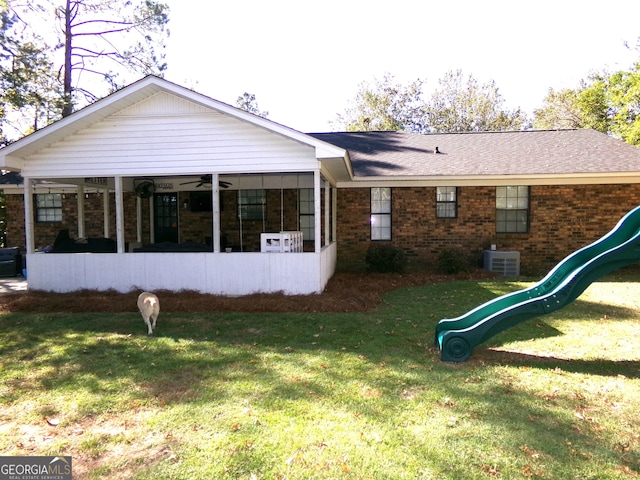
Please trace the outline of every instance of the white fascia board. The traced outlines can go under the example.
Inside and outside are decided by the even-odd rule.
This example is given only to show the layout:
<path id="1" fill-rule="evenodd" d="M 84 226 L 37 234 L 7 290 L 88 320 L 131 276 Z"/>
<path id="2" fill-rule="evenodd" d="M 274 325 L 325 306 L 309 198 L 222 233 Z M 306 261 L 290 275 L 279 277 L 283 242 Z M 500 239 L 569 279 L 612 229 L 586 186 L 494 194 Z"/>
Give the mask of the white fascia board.
<path id="1" fill-rule="evenodd" d="M 544 175 L 503 175 L 481 176 L 443 176 L 421 177 L 356 177 L 351 181 L 338 182 L 337 188 L 365 188 L 385 186 L 402 187 L 469 186 L 505 186 L 566 185 L 623 184 L 635 184 L 640 183 L 640 172 L 614 172 L 616 173 Z"/>

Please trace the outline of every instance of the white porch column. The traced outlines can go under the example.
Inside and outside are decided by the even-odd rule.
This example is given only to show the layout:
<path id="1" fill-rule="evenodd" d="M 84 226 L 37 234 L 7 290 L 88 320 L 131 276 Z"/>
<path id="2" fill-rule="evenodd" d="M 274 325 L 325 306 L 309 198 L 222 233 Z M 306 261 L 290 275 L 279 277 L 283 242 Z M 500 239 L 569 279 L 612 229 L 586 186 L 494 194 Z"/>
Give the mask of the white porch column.
<path id="1" fill-rule="evenodd" d="M 332 190 L 332 209 L 331 213 L 332 217 L 332 233 L 331 240 L 336 242 L 337 238 L 337 188 L 335 185 Z"/>
<path id="2" fill-rule="evenodd" d="M 324 245 L 327 246 L 329 245 L 331 240 L 330 229 L 330 186 L 329 181 L 325 179 L 324 184 L 324 209 L 325 213 L 324 222 L 324 230 L 325 236 Z"/>
<path id="3" fill-rule="evenodd" d="M 212 234 L 213 250 L 216 254 L 221 251 L 220 238 L 220 212 L 219 179 L 219 174 L 212 174 L 212 193 L 211 191 L 212 199 L 212 222 L 213 230 Z"/>
<path id="4" fill-rule="evenodd" d="M 154 196 L 150 196 L 152 197 L 149 197 L 149 214 L 150 236 L 150 242 L 151 244 L 155 243 L 155 233 L 154 210 Z"/>
<path id="5" fill-rule="evenodd" d="M 77 223 L 78 221 L 77 230 L 77 238 L 85 238 L 85 201 L 84 186 L 80 184 L 77 188 L 77 204 L 78 216 Z"/>
<path id="6" fill-rule="evenodd" d="M 314 251 L 318 254 L 321 250 L 321 201 L 320 188 L 321 178 L 319 170 L 314 170 L 314 224 L 315 234 Z"/>
<path id="7" fill-rule="evenodd" d="M 103 235 L 106 239 L 110 237 L 110 224 L 109 219 L 110 215 L 109 200 L 109 191 L 107 187 L 102 191 L 103 193 Z"/>
<path id="8" fill-rule="evenodd" d="M 117 253 L 125 253 L 124 221 L 124 212 L 123 189 L 123 182 L 121 176 L 117 176 L 114 178 L 115 182 L 115 193 L 116 215 L 116 235 Z"/>
<path id="9" fill-rule="evenodd" d="M 33 254 L 35 250 L 34 231 L 33 184 L 32 178 L 24 177 L 24 202 L 25 224 L 25 231 L 26 253 L 29 254 Z"/>
<path id="10" fill-rule="evenodd" d="M 136 241 L 140 244 L 142 241 L 142 199 L 138 196 L 136 196 Z"/>

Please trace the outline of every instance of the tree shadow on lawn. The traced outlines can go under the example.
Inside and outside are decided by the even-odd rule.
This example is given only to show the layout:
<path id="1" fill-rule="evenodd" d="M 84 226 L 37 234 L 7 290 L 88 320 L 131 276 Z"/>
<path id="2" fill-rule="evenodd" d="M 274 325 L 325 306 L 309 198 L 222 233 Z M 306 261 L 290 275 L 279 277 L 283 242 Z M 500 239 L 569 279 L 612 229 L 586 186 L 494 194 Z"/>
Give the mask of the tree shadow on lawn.
<path id="1" fill-rule="evenodd" d="M 390 318 L 385 314 L 339 314 L 318 318 L 314 314 L 260 315 L 221 314 L 212 316 L 167 314 L 158 326 L 159 335 L 148 338 L 138 314 L 102 315 L 83 320 L 82 315 L 65 316 L 64 326 L 57 324 L 55 315 L 25 323 L 24 315 L 0 319 L 7 336 L 0 347 L 0 356 L 21 355 L 31 368 L 31 382 L 42 391 L 81 388 L 103 397 L 85 408 L 85 415 L 98 415 L 110 409 L 110 395 L 121 401 L 119 390 L 129 389 L 133 401 L 161 408 L 171 405 L 211 402 L 211 409 L 230 400 L 251 401 L 256 407 L 289 413 L 290 402 L 300 401 L 296 416 L 304 402 L 319 402 L 327 408 L 361 415 L 382 429 L 390 428 L 395 411 L 408 423 L 390 434 L 411 438 L 410 445 L 425 445 L 424 452 L 413 452 L 452 475 L 463 478 L 470 465 L 447 456 L 443 450 L 429 452 L 428 429 L 430 417 L 453 418 L 441 441 L 466 454 L 478 444 L 468 443 L 469 435 L 481 435 L 485 429 L 498 444 L 511 446 L 517 453 L 524 446 L 554 459 L 567 438 L 578 448 L 605 450 L 610 438 L 594 436 L 587 428 L 576 429 L 576 421 L 557 411 L 576 399 L 554 399 L 550 402 L 518 388 L 511 389 L 498 374 L 483 371 L 488 367 L 507 364 L 602 375 L 622 375 L 637 379 L 640 362 L 566 360 L 505 352 L 479 347 L 467 364 L 445 364 L 439 361 L 439 354 L 432 344 L 432 330 L 426 332 L 401 316 Z M 474 456 L 476 469 L 492 459 L 490 440 L 486 448 Z M 227 429 L 225 413 L 212 416 L 206 428 Z M 28 395 L 29 386 L 18 383 L 7 386 L 17 394 Z M 355 366 L 349 369 L 338 368 L 332 362 L 349 362 Z M 202 420 L 185 418 L 186 425 Z M 80 334 L 89 334 L 78 341 L 73 340 Z M 47 350 L 58 351 L 52 358 Z M 554 477 L 553 465 L 547 473 Z M 544 333 L 554 335 L 551 327 Z M 344 395 L 335 388 L 345 388 Z"/>
<path id="2" fill-rule="evenodd" d="M 565 335 L 560 331 L 549 324 L 555 321 L 571 322 L 573 320 L 580 321 L 596 321 L 606 318 L 608 322 L 615 322 L 617 318 L 623 320 L 635 318 L 636 310 L 613 304 L 605 304 L 578 299 L 559 310 L 546 315 L 540 315 L 506 328 L 484 343 L 493 346 L 500 346 L 506 343 Z M 510 319 L 506 318 L 505 325 L 508 325 Z"/>
<path id="3" fill-rule="evenodd" d="M 268 377 L 274 373 L 268 368 L 261 368 L 260 349 L 282 354 L 295 350 L 313 353 L 348 352 L 365 357 L 373 364 L 390 361 L 424 363 L 424 349 L 432 346 L 435 326 L 440 316 L 452 312 L 451 302 L 456 302 L 456 310 L 467 311 L 486 299 L 496 296 L 486 288 L 472 282 L 461 290 L 455 285 L 431 285 L 426 287 L 412 287 L 388 296 L 383 307 L 369 314 L 356 313 L 323 315 L 310 313 L 256 314 L 225 313 L 201 314 L 162 314 L 158 324 L 158 337 L 175 343 L 161 345 L 155 337 L 147 338 L 144 324 L 137 313 L 91 315 L 89 320 L 82 314 L 33 315 L 27 325 L 19 314 L 15 318 L 14 331 L 5 335 L 0 354 L 11 356 L 11 336 L 20 344 L 38 336 L 45 342 L 58 335 L 59 348 L 73 350 L 74 343 L 65 341 L 66 337 L 81 333 L 91 334 L 94 338 L 90 345 L 82 345 L 82 352 L 70 351 L 51 360 L 54 368 L 68 367 L 66 372 L 89 372 L 97 378 L 86 378 L 86 387 L 95 390 L 103 389 L 100 377 L 132 376 L 138 382 L 148 382 L 148 389 L 155 395 L 181 396 L 180 384 L 189 385 L 209 377 L 209 372 L 220 372 L 224 384 L 226 372 L 234 369 Z M 508 329 L 489 341 L 489 345 L 498 346 L 510 342 L 557 336 L 563 334 L 544 321 L 546 316 L 540 316 Z M 637 363 L 623 364 L 613 361 L 551 360 L 541 357 L 537 364 L 561 362 L 565 369 L 573 363 L 579 371 L 609 372 L 613 375 L 637 372 Z M 588 311 L 597 317 L 599 311 L 606 312 L 611 318 L 628 317 L 635 312 L 629 309 L 612 305 L 603 305 L 577 300 L 575 305 L 578 317 L 585 318 L 580 312 Z M 200 356 L 183 355 L 182 341 L 208 343 Z M 476 347 L 473 357 L 490 354 L 518 361 L 519 355 L 492 351 L 481 345 Z M 39 346 L 21 350 L 25 362 L 37 357 Z M 180 362 L 181 373 L 176 376 L 174 367 L 163 368 L 163 361 Z M 224 345 L 241 346 L 242 350 L 231 353 L 225 352 Z M 116 356 L 123 362 L 115 369 L 108 361 Z M 3 316 L 8 327 L 12 322 L 13 314 Z M 68 368 L 70 357 L 75 363 L 73 370 Z M 563 314 L 565 319 L 575 314 Z M 128 337 L 114 339 L 113 335 Z"/>
<path id="4" fill-rule="evenodd" d="M 474 352 L 471 358 L 474 362 L 478 362 L 488 365 L 506 365 L 549 370 L 561 370 L 565 372 L 614 377 L 621 376 L 628 378 L 640 378 L 640 361 L 636 360 L 574 359 L 529 354 L 492 349 L 491 347 L 478 347 Z"/>
<path id="5" fill-rule="evenodd" d="M 457 284 L 407 288 L 387 296 L 384 306 L 370 313 L 332 314 L 298 313 L 236 313 L 188 314 L 166 313 L 161 315 L 156 336 L 147 338 L 145 326 L 138 313 L 104 314 L 54 314 L 29 316 L 8 314 L 0 319 L 5 331 L 0 355 L 10 357 L 19 352 L 25 362 L 34 362 L 34 371 L 46 371 L 49 366 L 55 373 L 32 379 L 46 386 L 71 384 L 82 376 L 83 387 L 94 392 L 104 391 L 105 379 L 138 385 L 142 397 L 151 395 L 165 402 L 189 401 L 189 396 L 195 397 L 191 387 L 203 382 L 211 385 L 210 395 L 224 396 L 226 383 L 256 375 L 268 380 L 286 396 L 295 397 L 315 389 L 320 393 L 322 389 L 308 382 L 284 381 L 264 360 L 265 355 L 285 356 L 296 351 L 319 355 L 340 354 L 362 357 L 362 363 L 371 367 L 385 363 L 421 365 L 433 361 L 433 334 L 437 321 L 454 309 L 462 313 L 497 295 L 478 283 L 472 282 L 461 287 Z M 476 347 L 472 359 L 528 365 L 533 362 L 538 367 L 572 369 L 579 372 L 637 377 L 639 362 L 567 360 L 496 351 L 481 345 Z M 544 315 L 508 329 L 490 341 L 489 346 L 499 346 L 509 342 L 557 336 L 563 334 L 544 321 Z M 583 319 L 586 311 L 597 317 L 602 310 L 612 318 L 632 316 L 634 312 L 628 308 L 597 304 L 578 300 L 573 307 L 577 313 L 563 313 L 564 320 L 574 316 Z M 37 358 L 53 345 L 64 353 L 41 361 Z M 73 337 L 78 334 L 90 334 L 90 339 L 74 344 Z M 183 342 L 197 344 L 184 346 Z"/>

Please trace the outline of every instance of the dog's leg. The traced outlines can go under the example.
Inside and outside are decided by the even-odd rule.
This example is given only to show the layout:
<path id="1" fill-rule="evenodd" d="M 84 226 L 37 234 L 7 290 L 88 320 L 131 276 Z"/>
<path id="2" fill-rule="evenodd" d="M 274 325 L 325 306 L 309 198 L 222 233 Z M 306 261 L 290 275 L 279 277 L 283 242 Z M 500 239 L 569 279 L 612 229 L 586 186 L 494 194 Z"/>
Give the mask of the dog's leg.
<path id="1" fill-rule="evenodd" d="M 153 331 L 151 323 L 149 317 L 143 317 L 144 321 L 148 328 L 148 335 L 152 335 L 153 333 Z"/>

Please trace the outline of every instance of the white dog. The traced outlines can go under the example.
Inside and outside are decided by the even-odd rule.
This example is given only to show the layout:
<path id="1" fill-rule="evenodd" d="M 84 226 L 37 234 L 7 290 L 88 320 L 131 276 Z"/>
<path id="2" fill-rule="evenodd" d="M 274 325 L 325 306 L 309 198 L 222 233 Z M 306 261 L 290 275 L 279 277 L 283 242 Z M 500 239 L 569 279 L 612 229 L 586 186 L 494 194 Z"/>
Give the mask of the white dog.
<path id="1" fill-rule="evenodd" d="M 155 294 L 148 292 L 143 292 L 138 296 L 137 304 L 144 321 L 148 328 L 148 335 L 152 335 L 155 329 L 157 320 L 160 310 L 159 298 Z"/>

